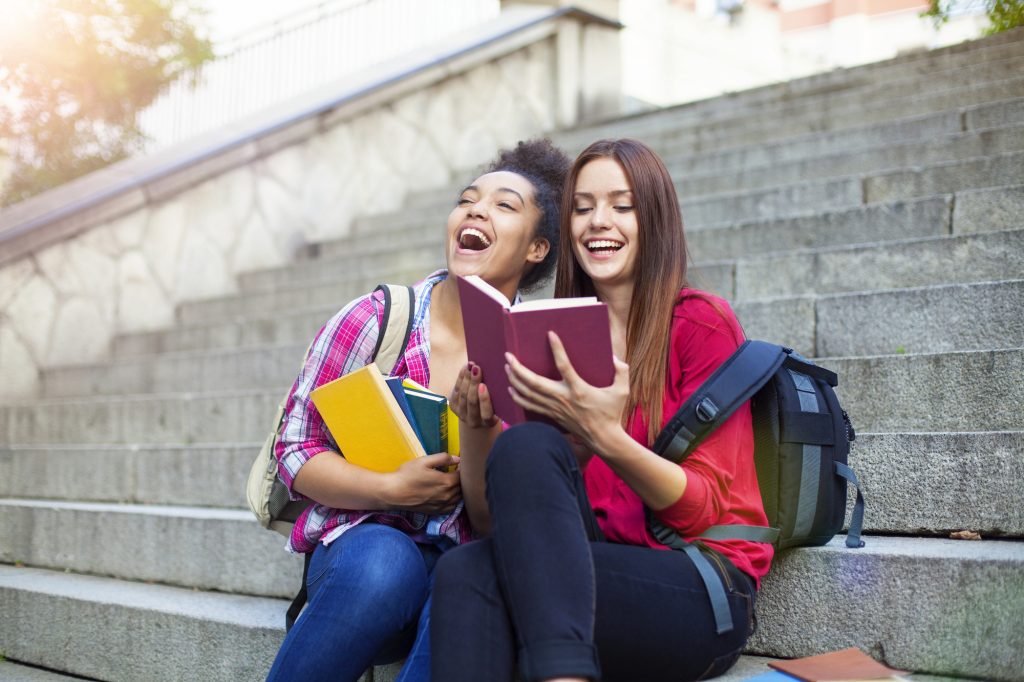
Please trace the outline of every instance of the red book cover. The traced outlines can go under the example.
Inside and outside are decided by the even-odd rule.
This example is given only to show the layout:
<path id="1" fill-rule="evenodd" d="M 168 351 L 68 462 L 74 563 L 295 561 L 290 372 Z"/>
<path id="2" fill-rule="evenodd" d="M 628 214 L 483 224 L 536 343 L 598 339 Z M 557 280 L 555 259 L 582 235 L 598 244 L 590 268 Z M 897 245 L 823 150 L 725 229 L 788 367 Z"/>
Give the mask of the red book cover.
<path id="1" fill-rule="evenodd" d="M 888 667 L 876 661 L 858 648 L 852 647 L 846 649 L 798 659 L 771 661 L 767 665 L 806 682 L 814 682 L 876 680 L 889 680 L 898 679 L 903 672 Z"/>
<path id="2" fill-rule="evenodd" d="M 592 297 L 536 300 L 512 306 L 500 292 L 475 275 L 458 280 L 462 313 L 469 359 L 480 366 L 497 415 L 511 426 L 529 420 L 552 422 L 541 415 L 526 412 L 515 403 L 508 391 L 509 381 L 504 369 L 506 351 L 511 353 L 528 368 L 540 375 L 560 380 L 546 332 L 554 331 L 562 341 L 572 365 L 584 381 L 598 387 L 606 387 L 614 381 L 614 371 L 607 306 Z"/>

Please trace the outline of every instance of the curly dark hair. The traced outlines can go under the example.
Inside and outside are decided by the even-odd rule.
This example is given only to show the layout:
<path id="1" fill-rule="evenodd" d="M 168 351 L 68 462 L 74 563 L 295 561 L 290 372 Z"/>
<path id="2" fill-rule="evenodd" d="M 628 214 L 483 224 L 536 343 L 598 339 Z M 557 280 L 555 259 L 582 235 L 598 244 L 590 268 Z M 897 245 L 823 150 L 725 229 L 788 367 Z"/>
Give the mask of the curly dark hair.
<path id="1" fill-rule="evenodd" d="M 518 174 L 530 182 L 534 190 L 534 200 L 541 213 L 534 235 L 548 241 L 551 247 L 544 260 L 527 270 L 519 284 L 520 291 L 528 292 L 537 288 L 550 278 L 556 264 L 560 238 L 560 206 L 566 178 L 571 164 L 570 159 L 547 138 L 519 142 L 515 148 L 501 151 L 496 160 L 485 169 L 484 173 L 507 171 Z"/>

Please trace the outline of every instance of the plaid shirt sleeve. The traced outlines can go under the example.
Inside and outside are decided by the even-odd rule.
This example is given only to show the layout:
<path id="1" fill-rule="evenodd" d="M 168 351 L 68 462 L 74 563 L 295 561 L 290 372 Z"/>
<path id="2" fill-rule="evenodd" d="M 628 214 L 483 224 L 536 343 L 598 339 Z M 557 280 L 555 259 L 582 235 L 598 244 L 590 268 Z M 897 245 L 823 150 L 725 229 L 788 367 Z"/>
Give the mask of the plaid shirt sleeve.
<path id="1" fill-rule="evenodd" d="M 314 339 L 303 367 L 294 384 L 287 400 L 285 414 L 275 452 L 279 463 L 279 476 L 287 486 L 292 500 L 306 499 L 292 488 L 294 479 L 302 465 L 315 455 L 327 450 L 338 452 L 338 448 L 309 395 L 314 389 L 372 361 L 383 314 L 383 294 L 376 292 L 351 302 L 327 322 Z"/>

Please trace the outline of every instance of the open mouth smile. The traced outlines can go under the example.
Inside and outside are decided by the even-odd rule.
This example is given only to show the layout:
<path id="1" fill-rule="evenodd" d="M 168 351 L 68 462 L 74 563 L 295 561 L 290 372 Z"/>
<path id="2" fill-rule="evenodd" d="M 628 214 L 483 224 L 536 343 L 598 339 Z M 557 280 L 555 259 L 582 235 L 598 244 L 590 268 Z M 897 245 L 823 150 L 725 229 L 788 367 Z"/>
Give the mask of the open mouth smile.
<path id="1" fill-rule="evenodd" d="M 491 246 L 491 239 L 479 229 L 472 227 L 465 227 L 460 232 L 458 236 L 458 244 L 460 248 L 472 251 L 481 251 L 485 250 Z"/>
<path id="2" fill-rule="evenodd" d="M 591 254 L 604 255 L 610 255 L 620 250 L 624 247 L 624 243 L 608 239 L 592 239 L 583 243 L 585 247 Z"/>

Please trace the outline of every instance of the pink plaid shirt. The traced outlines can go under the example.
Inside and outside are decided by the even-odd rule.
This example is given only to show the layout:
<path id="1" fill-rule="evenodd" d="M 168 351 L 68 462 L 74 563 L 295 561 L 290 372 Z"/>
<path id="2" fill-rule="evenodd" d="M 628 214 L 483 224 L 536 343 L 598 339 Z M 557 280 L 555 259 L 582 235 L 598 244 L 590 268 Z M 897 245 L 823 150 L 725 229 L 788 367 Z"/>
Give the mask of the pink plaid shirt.
<path id="1" fill-rule="evenodd" d="M 318 453 L 329 450 L 338 452 L 338 448 L 310 398 L 313 389 L 372 362 L 383 316 L 383 293 L 377 292 L 352 301 L 328 321 L 315 338 L 304 366 L 291 389 L 276 451 L 279 476 L 288 487 L 292 500 L 307 499 L 292 488 L 295 476 L 303 464 Z M 298 518 L 287 545 L 289 552 L 307 553 L 313 550 L 318 542 L 329 544 L 350 528 L 368 520 L 398 528 L 419 542 L 436 542 L 446 538 L 457 544 L 471 540 L 470 526 L 461 501 L 449 514 L 435 515 L 397 510 L 387 512 L 336 509 L 318 504 L 310 505 Z M 412 329 L 406 350 L 392 371 L 391 376 L 408 377 L 423 385 L 429 385 L 429 307 L 433 286 L 447 277 L 447 270 L 439 270 L 414 286 L 416 305 Z"/>

